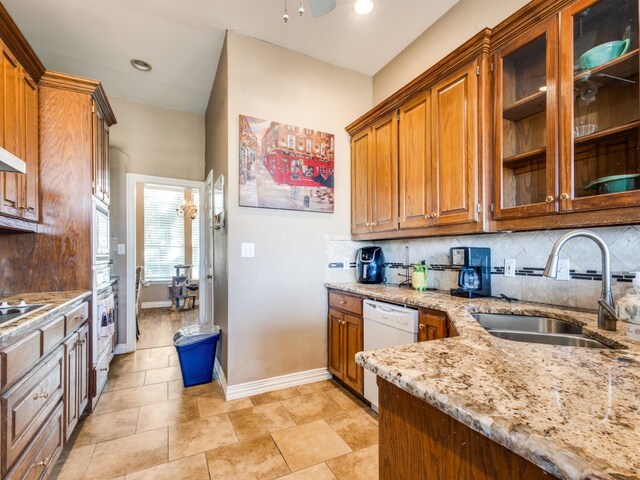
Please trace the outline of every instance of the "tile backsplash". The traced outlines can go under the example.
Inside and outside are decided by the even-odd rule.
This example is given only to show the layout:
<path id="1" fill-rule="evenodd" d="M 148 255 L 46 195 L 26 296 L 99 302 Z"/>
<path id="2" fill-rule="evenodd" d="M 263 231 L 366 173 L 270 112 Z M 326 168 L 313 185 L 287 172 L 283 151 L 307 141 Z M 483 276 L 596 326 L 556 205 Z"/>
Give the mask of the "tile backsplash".
<path id="1" fill-rule="evenodd" d="M 409 247 L 409 263 L 419 263 L 424 260 L 430 267 L 428 278 L 428 287 L 444 290 L 455 287 L 457 282 L 457 271 L 449 269 L 449 248 L 457 246 L 490 247 L 492 252 L 492 295 L 504 294 L 522 300 L 585 308 L 595 308 L 600 290 L 601 256 L 596 244 L 586 238 L 576 238 L 569 241 L 561 251 L 560 257 L 569 259 L 572 279 L 568 281 L 561 281 L 543 277 L 542 272 L 553 245 L 558 238 L 569 230 L 503 233 L 369 242 L 354 242 L 347 236 L 325 236 L 325 281 L 330 283 L 351 282 L 356 280 L 354 259 L 357 249 L 365 245 L 377 245 L 383 248 L 386 263 L 397 264 L 387 267 L 387 283 L 397 284 L 405 279 L 399 275 L 406 271 L 397 267 L 405 262 L 405 247 Z M 614 296 L 619 297 L 629 288 L 633 272 L 640 271 L 640 226 L 625 226 L 588 229 L 603 238 L 609 247 L 611 254 L 611 268 L 614 275 L 613 288 Z M 505 276 L 500 272 L 506 259 L 515 259 L 517 274 L 515 278 Z M 351 262 L 348 269 L 342 268 L 346 258 Z"/>

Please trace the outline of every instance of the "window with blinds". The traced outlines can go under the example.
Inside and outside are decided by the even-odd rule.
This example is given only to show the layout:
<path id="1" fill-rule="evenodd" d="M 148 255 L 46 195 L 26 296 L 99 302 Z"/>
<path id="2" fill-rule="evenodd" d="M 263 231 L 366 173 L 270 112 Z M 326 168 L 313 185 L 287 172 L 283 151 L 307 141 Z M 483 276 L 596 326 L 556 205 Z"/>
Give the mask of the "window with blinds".
<path id="1" fill-rule="evenodd" d="M 184 199 L 184 189 L 150 185 L 145 185 L 144 190 L 144 270 L 145 280 L 167 280 L 175 275 L 175 265 L 185 263 L 185 242 L 184 219 L 177 215 L 176 208 Z"/>
<path id="2" fill-rule="evenodd" d="M 200 243 L 199 218 L 200 216 L 201 208 L 198 190 L 194 189 L 192 192 L 194 202 L 198 207 L 198 216 L 192 221 L 192 236 L 191 240 L 192 244 L 192 257 L 191 261 L 192 267 L 192 276 L 193 280 L 199 280 Z"/>

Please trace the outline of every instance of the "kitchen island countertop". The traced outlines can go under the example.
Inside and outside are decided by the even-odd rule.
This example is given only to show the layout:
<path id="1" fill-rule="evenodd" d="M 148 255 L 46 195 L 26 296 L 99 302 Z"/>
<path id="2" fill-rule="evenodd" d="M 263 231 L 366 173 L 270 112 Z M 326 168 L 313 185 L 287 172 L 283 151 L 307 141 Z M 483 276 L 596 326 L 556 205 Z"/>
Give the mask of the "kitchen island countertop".
<path id="1" fill-rule="evenodd" d="M 49 321 L 61 315 L 62 313 L 85 300 L 92 292 L 83 290 L 75 290 L 77 291 L 55 292 L 37 293 L 10 295 L 2 298 L 3 301 L 7 301 L 11 304 L 15 304 L 24 299 L 28 304 L 41 304 L 44 306 L 11 321 L 0 325 L 0 346 L 10 341 L 16 337 L 40 327 Z"/>
<path id="2" fill-rule="evenodd" d="M 358 353 L 355 360 L 365 368 L 560 478 L 575 479 L 640 479 L 640 327 L 618 321 L 618 332 L 606 332 L 596 328 L 596 314 L 556 306 L 522 302 L 511 303 L 493 298 L 467 299 L 454 297 L 444 292 L 422 292 L 390 286 L 349 283 L 324 285 L 329 288 L 404 305 L 437 309 L 447 313 L 459 336 Z M 610 349 L 595 349 L 514 342 L 491 336 L 470 314 L 475 312 L 543 315 L 581 324 L 584 333 L 614 348 Z"/>

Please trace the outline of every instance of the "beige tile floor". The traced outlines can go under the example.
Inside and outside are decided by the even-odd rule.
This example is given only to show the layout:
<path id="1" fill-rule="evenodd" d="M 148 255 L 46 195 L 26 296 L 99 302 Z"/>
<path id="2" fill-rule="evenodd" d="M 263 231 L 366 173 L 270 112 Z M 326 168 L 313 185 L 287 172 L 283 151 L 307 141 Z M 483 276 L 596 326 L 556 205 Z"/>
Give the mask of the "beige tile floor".
<path id="1" fill-rule="evenodd" d="M 114 358 L 108 384 L 95 412 L 79 422 L 56 467 L 52 478 L 60 480 L 151 480 L 179 479 L 194 480 L 376 480 L 378 476 L 378 424 L 373 412 L 334 381 L 320 382 L 227 402 L 216 383 L 185 389 L 173 365 L 177 365 L 174 348 L 157 347 Z"/>

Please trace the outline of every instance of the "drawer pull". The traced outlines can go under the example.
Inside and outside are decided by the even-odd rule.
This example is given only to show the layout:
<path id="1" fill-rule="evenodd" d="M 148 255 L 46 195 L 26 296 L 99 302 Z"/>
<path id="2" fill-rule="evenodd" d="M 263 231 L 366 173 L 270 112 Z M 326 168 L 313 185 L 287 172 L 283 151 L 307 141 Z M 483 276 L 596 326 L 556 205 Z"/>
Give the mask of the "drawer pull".
<path id="1" fill-rule="evenodd" d="M 75 322 L 76 321 L 80 321 L 84 320 L 84 314 L 83 314 L 76 316 L 73 318 Z"/>
<path id="2" fill-rule="evenodd" d="M 342 300 L 341 299 L 339 303 L 342 305 L 345 305 L 346 303 L 346 301 Z"/>
<path id="3" fill-rule="evenodd" d="M 35 392 L 33 395 L 33 399 L 36 400 L 40 399 L 41 398 L 47 399 L 49 396 L 49 391 L 44 391 L 46 392 L 40 393 Z"/>
<path id="4" fill-rule="evenodd" d="M 37 466 L 42 466 L 47 467 L 49 464 L 50 460 L 49 456 L 42 461 L 39 462 L 34 465 Z"/>
<path id="5" fill-rule="evenodd" d="M 101 368 L 100 371 L 109 372 L 109 367 L 103 367 L 105 368 Z"/>

